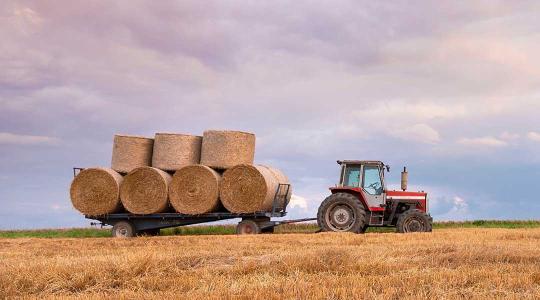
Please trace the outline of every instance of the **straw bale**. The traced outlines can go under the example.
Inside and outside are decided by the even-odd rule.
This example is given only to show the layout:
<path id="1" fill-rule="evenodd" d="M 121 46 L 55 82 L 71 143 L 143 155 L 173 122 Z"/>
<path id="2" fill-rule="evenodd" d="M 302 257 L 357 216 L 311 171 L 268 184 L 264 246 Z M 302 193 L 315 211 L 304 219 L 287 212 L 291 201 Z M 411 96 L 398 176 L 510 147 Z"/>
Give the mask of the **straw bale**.
<path id="1" fill-rule="evenodd" d="M 279 199 L 282 200 L 286 199 L 287 203 L 291 201 L 290 200 L 292 195 L 292 186 L 289 181 L 288 177 L 282 172 L 278 169 L 270 166 L 264 165 L 259 165 L 266 168 L 274 175 L 277 180 L 279 184 L 289 184 L 289 187 L 288 192 L 284 187 L 280 192 Z M 281 202 L 278 204 L 282 205 L 285 204 Z"/>
<path id="2" fill-rule="evenodd" d="M 264 166 L 258 165 L 241 164 L 233 167 L 224 172 L 222 179 L 220 191 L 220 199 L 225 208 L 231 212 L 238 213 L 248 213 L 262 211 L 270 211 L 272 208 L 273 201 L 279 182 L 274 173 L 268 168 Z"/>
<path id="3" fill-rule="evenodd" d="M 255 134 L 237 131 L 225 131 L 209 130 L 204 132 L 203 137 L 201 153 L 201 164 L 217 169 L 227 169 L 239 164 L 252 164 L 254 159 L 255 147 Z"/>
<path id="4" fill-rule="evenodd" d="M 138 167 L 151 165 L 152 159 L 153 144 L 154 140 L 150 138 L 135 136 L 115 135 L 114 138 L 112 155 L 111 168 L 121 173 L 127 173 Z"/>
<path id="5" fill-rule="evenodd" d="M 70 195 L 72 203 L 75 209 L 86 215 L 93 216 L 97 216 L 116 212 L 121 209 L 121 204 L 119 196 L 120 186 L 123 180 L 122 176 L 114 170 L 107 168 L 88 168 L 80 172 L 73 180 L 70 189 Z"/>
<path id="6" fill-rule="evenodd" d="M 172 178 L 168 173 L 153 167 L 140 167 L 133 170 L 125 177 L 120 189 L 120 194 L 121 202 L 128 211 L 135 214 L 150 214 L 164 212 L 168 206 L 168 186 Z"/>
<path id="7" fill-rule="evenodd" d="M 175 171 L 189 165 L 198 164 L 200 161 L 200 157 L 202 140 L 202 136 L 197 136 L 181 134 L 161 133 L 156 133 L 153 146 L 152 166 L 167 171 Z"/>
<path id="8" fill-rule="evenodd" d="M 219 194 L 219 187 L 221 178 L 220 174 L 207 166 L 199 165 L 191 165 L 178 170 L 174 175 L 171 183 L 169 187 L 169 196 L 171 205 L 180 213 L 189 214 L 201 214 L 215 211 L 220 207 Z"/>

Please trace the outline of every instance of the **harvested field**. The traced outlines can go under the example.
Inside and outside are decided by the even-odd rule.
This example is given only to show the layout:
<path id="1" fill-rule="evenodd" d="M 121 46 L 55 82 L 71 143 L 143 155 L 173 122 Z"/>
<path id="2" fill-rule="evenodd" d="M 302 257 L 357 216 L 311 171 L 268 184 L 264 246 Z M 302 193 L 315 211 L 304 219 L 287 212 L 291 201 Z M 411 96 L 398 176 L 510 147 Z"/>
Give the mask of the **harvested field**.
<path id="1" fill-rule="evenodd" d="M 482 298 L 497 298 L 532 299 L 540 297 L 540 228 L 519 229 L 457 228 L 453 229 L 440 229 L 428 234 L 369 233 L 364 235 L 330 233 L 308 234 L 284 234 L 249 236 L 175 236 L 144 238 L 125 240 L 102 238 L 72 239 L 0 239 L 0 298 L 22 297 L 155 298 L 175 298 L 182 296 L 197 299 L 221 299 L 225 298 L 256 299 L 305 299 L 309 298 L 330 299 L 377 298 L 381 299 Z"/>

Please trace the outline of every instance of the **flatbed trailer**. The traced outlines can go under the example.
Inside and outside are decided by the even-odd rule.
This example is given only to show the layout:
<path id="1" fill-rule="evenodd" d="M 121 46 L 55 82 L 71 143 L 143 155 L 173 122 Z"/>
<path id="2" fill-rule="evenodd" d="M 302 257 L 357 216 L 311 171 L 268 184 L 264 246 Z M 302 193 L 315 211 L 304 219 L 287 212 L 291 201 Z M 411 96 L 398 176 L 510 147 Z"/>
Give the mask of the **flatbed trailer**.
<path id="1" fill-rule="evenodd" d="M 166 228 L 191 225 L 238 218 L 243 219 L 237 224 L 236 231 L 237 234 L 246 234 L 273 233 L 276 226 L 287 224 L 316 220 L 316 218 L 310 218 L 290 220 L 272 220 L 272 218 L 279 218 L 284 217 L 288 214 L 286 210 L 289 202 L 288 195 L 290 191 L 290 184 L 279 184 L 278 188 L 275 193 L 271 210 L 249 213 L 235 213 L 223 211 L 192 215 L 173 212 L 169 212 L 141 215 L 124 212 L 95 216 L 85 215 L 85 218 L 98 221 L 90 224 L 103 226 L 108 225 L 112 226 L 112 235 L 115 237 L 131 237 L 139 235 L 158 235 L 160 230 Z M 75 177 L 84 168 L 73 168 L 73 173 Z M 173 211 L 172 206 L 168 210 Z"/>
<path id="2" fill-rule="evenodd" d="M 246 213 L 241 213 L 216 212 L 196 215 L 189 215 L 177 213 L 162 213 L 146 215 L 136 215 L 128 213 L 119 213 L 100 216 L 85 216 L 85 218 L 100 221 L 97 223 L 91 223 L 99 225 L 109 225 L 113 226 L 112 233 L 113 237 L 131 237 L 139 235 L 158 235 L 160 229 L 212 222 L 223 220 L 241 218 L 242 220 L 237 224 L 236 231 L 237 234 L 248 234 L 273 233 L 276 226 L 287 224 L 316 220 L 316 218 L 309 218 L 289 220 L 272 220 L 273 217 L 282 217 L 286 216 L 286 212 L 272 213 L 268 212 Z"/>

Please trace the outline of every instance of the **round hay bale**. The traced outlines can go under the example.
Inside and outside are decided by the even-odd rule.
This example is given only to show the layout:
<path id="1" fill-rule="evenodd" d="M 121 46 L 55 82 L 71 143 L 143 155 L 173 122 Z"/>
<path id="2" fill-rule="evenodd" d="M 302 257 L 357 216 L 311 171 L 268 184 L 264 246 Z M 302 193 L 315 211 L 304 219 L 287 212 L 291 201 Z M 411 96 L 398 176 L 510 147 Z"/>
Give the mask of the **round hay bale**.
<path id="1" fill-rule="evenodd" d="M 288 177 L 282 172 L 278 169 L 270 166 L 264 165 L 260 165 L 268 169 L 276 178 L 279 184 L 289 184 L 289 186 L 288 190 L 284 187 L 280 192 L 280 196 L 279 194 L 280 199 L 286 199 L 287 203 L 291 201 L 290 200 L 292 195 L 292 186 L 289 181 Z M 282 205 L 285 203 L 280 203 L 278 204 Z"/>
<path id="2" fill-rule="evenodd" d="M 154 140 L 150 138 L 134 136 L 116 135 L 114 136 L 112 156 L 111 168 L 120 173 L 127 173 L 138 167 L 147 166 L 151 166 L 152 158 L 153 144 Z"/>
<path id="3" fill-rule="evenodd" d="M 70 195 L 72 203 L 75 209 L 86 215 L 93 216 L 97 216 L 116 212 L 121 209 L 121 204 L 119 196 L 120 192 L 120 186 L 123 180 L 122 176 L 114 170 L 106 168 L 89 168 L 81 171 L 74 179 L 71 184 L 70 191 Z"/>
<path id="4" fill-rule="evenodd" d="M 201 164 L 217 169 L 227 169 L 239 164 L 252 164 L 254 159 L 255 147 L 255 134 L 237 131 L 225 131 L 209 130 L 204 132 L 201 151 Z"/>
<path id="5" fill-rule="evenodd" d="M 269 211 L 272 209 L 273 201 L 279 182 L 274 173 L 266 166 L 242 164 L 233 167 L 224 172 L 222 179 L 220 191 L 220 199 L 225 208 L 231 212 L 238 213 L 249 213 L 261 211 Z"/>
<path id="6" fill-rule="evenodd" d="M 153 167 L 140 167 L 133 170 L 125 176 L 120 188 L 120 196 L 123 206 L 130 212 L 136 214 L 150 214 L 162 212 L 166 210 L 168 206 L 168 186 L 172 178 L 168 173 Z"/>
<path id="7" fill-rule="evenodd" d="M 215 211 L 220 207 L 219 194 L 219 187 L 221 178 L 220 174 L 207 166 L 199 165 L 191 165 L 178 170 L 174 175 L 169 188 L 169 196 L 171 205 L 180 213 L 189 214 L 201 214 Z"/>
<path id="8" fill-rule="evenodd" d="M 198 136 L 180 134 L 160 133 L 156 133 L 153 146 L 152 166 L 163 170 L 172 171 L 178 170 L 185 166 L 197 164 L 200 162 L 200 155 L 201 151 L 202 137 Z"/>

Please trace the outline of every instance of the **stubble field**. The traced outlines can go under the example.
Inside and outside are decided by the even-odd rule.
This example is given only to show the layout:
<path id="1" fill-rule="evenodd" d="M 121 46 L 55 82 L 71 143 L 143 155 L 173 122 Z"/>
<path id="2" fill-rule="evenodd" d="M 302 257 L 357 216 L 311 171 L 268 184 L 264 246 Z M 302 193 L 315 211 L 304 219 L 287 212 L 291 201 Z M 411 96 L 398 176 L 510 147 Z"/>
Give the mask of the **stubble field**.
<path id="1" fill-rule="evenodd" d="M 540 299 L 540 228 L 513 229 L 473 228 L 437 229 L 432 233 L 405 234 L 387 233 L 368 233 L 364 235 L 330 233 L 284 234 L 249 236 L 221 235 L 205 235 L 146 237 L 125 240 L 108 238 L 32 238 L 0 238 L 0 298 L 59 298 L 83 297 L 88 298 L 177 298 L 182 296 L 188 299 L 342 299 L 365 298 L 395 299 L 470 298 L 495 298 Z"/>

